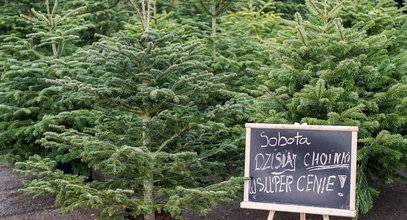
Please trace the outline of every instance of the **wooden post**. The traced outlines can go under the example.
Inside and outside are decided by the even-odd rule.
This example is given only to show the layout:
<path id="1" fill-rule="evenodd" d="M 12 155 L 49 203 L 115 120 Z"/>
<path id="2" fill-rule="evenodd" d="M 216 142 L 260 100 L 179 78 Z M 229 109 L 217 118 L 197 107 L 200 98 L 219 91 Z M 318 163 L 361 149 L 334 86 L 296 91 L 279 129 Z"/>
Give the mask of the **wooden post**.
<path id="1" fill-rule="evenodd" d="M 273 220 L 275 212 L 276 211 L 269 211 L 268 217 L 267 220 Z"/>
<path id="2" fill-rule="evenodd" d="M 269 212 L 267 220 L 273 220 L 275 212 L 276 211 L 269 211 Z M 300 220 L 306 220 L 306 213 L 300 213 Z M 323 219 L 324 220 L 329 220 L 329 215 L 322 215 Z"/>

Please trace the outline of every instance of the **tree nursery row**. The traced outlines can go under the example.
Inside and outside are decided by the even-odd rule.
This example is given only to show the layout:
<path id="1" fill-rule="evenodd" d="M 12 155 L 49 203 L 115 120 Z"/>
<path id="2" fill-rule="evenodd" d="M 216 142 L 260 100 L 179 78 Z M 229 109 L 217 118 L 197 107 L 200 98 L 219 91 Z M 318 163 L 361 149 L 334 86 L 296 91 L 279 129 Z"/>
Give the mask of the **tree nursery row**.
<path id="1" fill-rule="evenodd" d="M 53 195 L 56 205 L 66 212 L 79 208 L 101 208 L 100 219 L 143 216 L 147 220 L 155 219 L 155 213 L 167 213 L 178 220 L 183 210 L 191 210 L 203 215 L 218 202 L 240 200 L 243 186 L 245 122 L 283 124 L 304 123 L 319 125 L 359 126 L 356 205 L 358 213 L 366 213 L 380 193 L 370 185 L 373 180 L 391 183 L 396 178 L 405 178 L 398 172 L 407 165 L 407 19 L 404 8 L 389 0 L 118 0 L 1 0 L 0 5 L 0 158 L 15 164 L 16 172 L 30 177 L 21 191 L 33 195 Z"/>

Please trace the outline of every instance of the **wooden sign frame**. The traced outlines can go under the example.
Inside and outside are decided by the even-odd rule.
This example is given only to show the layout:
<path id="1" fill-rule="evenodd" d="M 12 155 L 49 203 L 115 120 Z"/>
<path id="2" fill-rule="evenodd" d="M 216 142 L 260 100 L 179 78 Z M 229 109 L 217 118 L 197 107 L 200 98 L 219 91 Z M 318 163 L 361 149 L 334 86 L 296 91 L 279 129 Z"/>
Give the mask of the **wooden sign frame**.
<path id="1" fill-rule="evenodd" d="M 356 215 L 355 199 L 356 195 L 356 178 L 357 144 L 357 137 L 358 127 L 352 126 L 335 126 L 313 125 L 304 125 L 274 124 L 246 123 L 246 137 L 245 160 L 245 165 L 244 176 L 249 178 L 250 164 L 250 152 L 251 128 L 281 129 L 297 130 L 309 130 L 332 131 L 345 131 L 352 132 L 351 149 L 350 191 L 350 203 L 349 205 L 350 209 L 341 209 L 317 207 L 309 206 L 267 203 L 253 202 L 249 201 L 249 180 L 245 180 L 244 187 L 244 197 L 241 203 L 241 208 L 275 211 L 282 211 L 287 212 L 302 213 L 324 215 L 334 216 L 355 217 Z"/>

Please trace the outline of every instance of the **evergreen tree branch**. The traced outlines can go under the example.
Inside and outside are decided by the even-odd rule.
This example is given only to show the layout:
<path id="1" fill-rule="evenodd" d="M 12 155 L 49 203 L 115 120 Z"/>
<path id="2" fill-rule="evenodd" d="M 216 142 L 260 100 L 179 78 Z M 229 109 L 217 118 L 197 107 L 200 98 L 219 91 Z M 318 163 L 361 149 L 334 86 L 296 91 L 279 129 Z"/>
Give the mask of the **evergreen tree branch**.
<path id="1" fill-rule="evenodd" d="M 137 115 L 141 115 L 144 113 L 138 108 L 133 108 L 133 107 L 117 101 L 105 96 L 100 95 L 97 97 L 99 97 L 103 100 L 104 100 L 108 103 L 118 107 L 126 111 L 133 113 Z"/>
<path id="2" fill-rule="evenodd" d="M 177 137 L 181 135 L 187 128 L 183 128 L 181 131 L 175 134 L 161 144 L 155 153 L 157 153 L 161 151 L 162 149 L 163 151 L 163 148 L 167 146 L 167 144 L 171 142 Z"/>
<path id="3" fill-rule="evenodd" d="M 146 28 L 145 21 L 144 12 L 142 13 L 136 3 L 132 0 L 128 0 L 132 6 L 133 8 L 136 12 L 142 24 L 143 31 L 146 32 L 147 30 L 147 26 Z"/>
<path id="4" fill-rule="evenodd" d="M 201 6 L 201 7 L 204 11 L 206 13 L 211 16 L 217 16 L 213 14 L 212 13 L 205 5 L 203 1 L 205 0 L 199 0 L 199 2 Z"/>
<path id="5" fill-rule="evenodd" d="M 223 0 L 218 8 L 217 15 L 218 16 L 223 12 L 229 7 L 232 5 L 233 1 L 234 0 Z"/>
<path id="6" fill-rule="evenodd" d="M 320 10 L 314 3 L 313 0 L 306 0 L 305 2 L 309 9 L 313 9 L 311 10 L 317 13 L 317 14 L 321 16 L 321 18 L 324 18 L 324 15 Z"/>
<path id="7" fill-rule="evenodd" d="M 150 115 L 154 115 L 157 111 L 159 111 L 160 108 L 167 103 L 168 99 L 162 99 L 158 104 L 154 105 L 154 107 L 153 108 L 148 110 L 148 114 Z"/>

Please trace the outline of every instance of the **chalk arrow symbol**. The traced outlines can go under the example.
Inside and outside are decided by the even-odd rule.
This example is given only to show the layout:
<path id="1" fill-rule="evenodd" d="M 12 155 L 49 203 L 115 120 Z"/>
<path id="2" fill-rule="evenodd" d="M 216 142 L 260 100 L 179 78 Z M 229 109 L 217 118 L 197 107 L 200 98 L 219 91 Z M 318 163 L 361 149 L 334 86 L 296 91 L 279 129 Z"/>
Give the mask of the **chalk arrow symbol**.
<path id="1" fill-rule="evenodd" d="M 344 188 L 347 177 L 347 175 L 338 175 L 338 177 L 340 181 L 341 188 Z"/>

